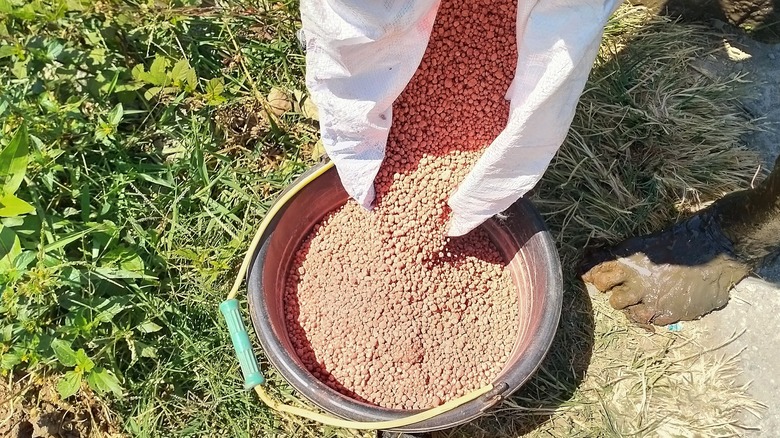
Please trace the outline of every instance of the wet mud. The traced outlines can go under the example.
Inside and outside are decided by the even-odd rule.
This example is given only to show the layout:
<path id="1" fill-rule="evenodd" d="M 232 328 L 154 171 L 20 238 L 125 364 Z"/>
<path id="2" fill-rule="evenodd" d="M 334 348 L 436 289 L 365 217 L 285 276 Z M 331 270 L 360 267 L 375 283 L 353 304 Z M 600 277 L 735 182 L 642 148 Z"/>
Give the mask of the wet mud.
<path id="1" fill-rule="evenodd" d="M 722 229 L 725 236 L 733 243 L 734 250 L 739 259 L 755 261 L 774 253 L 780 248 L 780 157 L 777 158 L 772 173 L 753 189 L 732 193 L 715 202 L 711 207 L 715 210 L 716 220 Z"/>
<path id="2" fill-rule="evenodd" d="M 627 240 L 614 248 L 595 255 L 590 267 L 583 276 L 583 280 L 592 284 L 600 291 L 610 293 L 610 303 L 614 308 L 625 311 L 630 318 L 638 323 L 664 325 L 683 320 L 693 320 L 728 303 L 730 288 L 750 272 L 749 264 L 738 259 L 731 249 L 729 240 L 721 233 L 711 214 L 700 214 L 678 224 L 668 230 Z"/>
<path id="3" fill-rule="evenodd" d="M 731 193 L 689 218 L 664 231 L 628 239 L 614 247 L 593 252 L 583 263 L 583 281 L 593 284 L 600 291 L 610 293 L 610 304 L 617 309 L 624 310 L 631 319 L 642 324 L 667 325 L 678 321 L 696 319 L 728 303 L 730 288 L 750 273 L 752 267 L 764 257 L 780 250 L 780 157 L 771 174 L 763 182 L 753 189 Z"/>

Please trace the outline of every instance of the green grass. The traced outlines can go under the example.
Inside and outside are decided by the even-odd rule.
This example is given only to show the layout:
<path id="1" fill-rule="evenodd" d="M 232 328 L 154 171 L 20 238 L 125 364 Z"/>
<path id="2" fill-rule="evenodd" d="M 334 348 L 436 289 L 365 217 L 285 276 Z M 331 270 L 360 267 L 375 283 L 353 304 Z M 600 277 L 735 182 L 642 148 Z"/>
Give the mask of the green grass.
<path id="1" fill-rule="evenodd" d="M 335 430 L 273 413 L 242 388 L 239 373 L 217 305 L 224 299 L 251 235 L 276 193 L 317 158 L 317 125 L 307 116 L 302 53 L 295 34 L 299 25 L 295 1 L 172 1 L 0 0 L 0 149 L 14 152 L 16 166 L 0 167 L 0 291 L 0 371 L 14 381 L 51 383 L 71 403 L 96 396 L 115 415 L 118 430 L 133 436 L 355 436 L 351 431 Z M 641 45 L 628 38 L 646 28 L 646 16 L 627 13 L 612 22 L 603 55 L 586 93 L 573 132 L 544 181 L 537 199 L 557 237 L 565 265 L 574 264 L 584 243 L 614 241 L 629 234 L 653 229 L 674 218 L 683 199 L 709 198 L 744 185 L 752 160 L 732 148 L 748 127 L 729 95 L 734 83 L 690 82 L 686 63 L 696 54 L 695 31 L 662 33 L 665 23 L 643 35 L 661 35 Z M 593 354 L 618 355 L 640 335 L 620 322 L 593 324 L 589 300 L 572 283 L 554 352 L 535 380 L 491 418 L 456 431 L 514 436 L 523 431 L 624 430 L 593 403 L 601 394 L 585 375 L 595 325 L 598 346 Z M 274 88 L 289 96 L 293 109 L 280 116 L 267 112 L 265 98 Z M 295 396 L 261 356 L 278 398 Z M 611 333 L 624 333 L 619 343 L 610 344 Z M 32 383 L 21 396 L 37 391 L 40 383 Z M 596 320 L 608 314 L 597 305 Z M 641 356 L 649 361 L 657 348 Z"/>
<path id="2" fill-rule="evenodd" d="M 316 125 L 295 111 L 278 118 L 262 113 L 262 99 L 274 86 L 301 97 L 303 58 L 295 35 L 297 3 L 279 2 L 269 5 L 234 2 L 218 7 L 199 7 L 188 3 L 55 1 L 0 3 L 0 123 L 5 147 L 17 132 L 29 146 L 24 181 L 16 194 L 35 211 L 2 219 L 4 269 L 0 270 L 2 297 L 2 372 L 77 376 L 98 393 L 119 413 L 124 430 L 138 436 L 186 436 L 223 433 L 229 436 L 272 435 L 291 427 L 274 417 L 240 387 L 237 365 L 217 309 L 255 227 L 275 194 L 312 162 L 311 149 L 316 140 Z M 64 395 L 79 390 L 77 379 L 60 387 Z M 86 358 L 77 364 L 70 360 L 68 350 L 85 353 Z M 93 368 L 108 382 L 90 385 Z M 66 341 L 59 354 L 51 346 L 54 339 Z"/>

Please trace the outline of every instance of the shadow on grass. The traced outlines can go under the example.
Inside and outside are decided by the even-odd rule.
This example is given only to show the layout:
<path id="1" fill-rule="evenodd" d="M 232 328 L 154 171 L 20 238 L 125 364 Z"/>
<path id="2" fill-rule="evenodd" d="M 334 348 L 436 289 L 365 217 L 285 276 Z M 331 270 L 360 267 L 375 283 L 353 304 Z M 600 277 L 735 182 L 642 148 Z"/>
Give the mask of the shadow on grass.
<path id="1" fill-rule="evenodd" d="M 681 18 L 685 20 L 697 22 L 707 22 L 714 19 L 743 28 L 752 37 L 760 41 L 770 43 L 780 43 L 780 0 L 631 0 L 632 4 L 643 5 L 661 14 L 674 18 Z"/>

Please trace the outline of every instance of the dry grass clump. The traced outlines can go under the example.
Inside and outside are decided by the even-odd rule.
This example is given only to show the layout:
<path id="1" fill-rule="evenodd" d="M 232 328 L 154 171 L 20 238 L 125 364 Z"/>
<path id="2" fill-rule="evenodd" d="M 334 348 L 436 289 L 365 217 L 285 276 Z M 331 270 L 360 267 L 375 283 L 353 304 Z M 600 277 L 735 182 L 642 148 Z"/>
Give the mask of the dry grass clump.
<path id="1" fill-rule="evenodd" d="M 738 370 L 733 361 L 690 342 L 695 333 L 673 333 L 663 329 L 653 334 L 629 324 L 623 315 L 609 307 L 604 296 L 589 297 L 576 273 L 585 245 L 613 244 L 625 238 L 664 227 L 696 207 L 727 192 L 747 188 L 758 166 L 758 156 L 741 147 L 741 137 L 755 127 L 738 102 L 740 78 L 713 79 L 702 76 L 691 68 L 691 62 L 715 49 L 715 41 L 706 27 L 673 23 L 638 8 L 622 7 L 613 17 L 566 143 L 558 153 L 533 197 L 558 243 L 566 280 L 562 320 L 550 353 L 535 376 L 521 390 L 489 416 L 454 430 L 437 433 L 436 437 L 541 436 L 732 436 L 742 433 L 738 418 L 745 412 L 755 413 L 761 408 L 736 381 Z"/>
<path id="2" fill-rule="evenodd" d="M 740 138 L 754 127 L 738 103 L 739 78 L 712 80 L 691 69 L 691 61 L 715 50 L 715 41 L 707 27 L 672 23 L 665 19 L 648 15 L 643 9 L 626 7 L 619 10 L 608 27 L 598 60 L 582 98 L 568 138 L 546 173 L 534 199 L 557 238 L 564 257 L 576 257 L 586 244 L 614 243 L 628 236 L 661 228 L 696 204 L 716 198 L 729 191 L 746 188 L 758 165 L 757 155 L 741 146 Z"/>

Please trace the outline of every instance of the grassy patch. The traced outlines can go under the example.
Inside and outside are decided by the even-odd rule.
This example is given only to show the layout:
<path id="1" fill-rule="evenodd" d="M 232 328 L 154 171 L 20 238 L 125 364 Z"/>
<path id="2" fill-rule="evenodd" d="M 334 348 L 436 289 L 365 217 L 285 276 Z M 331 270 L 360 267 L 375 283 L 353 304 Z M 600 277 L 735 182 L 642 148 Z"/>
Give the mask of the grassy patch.
<path id="1" fill-rule="evenodd" d="M 248 394 L 239 392 L 237 366 L 216 307 L 253 230 L 275 194 L 309 164 L 317 127 L 301 113 L 303 59 L 295 33 L 297 4 L 280 2 L 264 7 L 234 2 L 224 7 L 200 7 L 173 3 L 43 1 L 0 3 L 0 119 L 4 148 L 10 148 L 12 138 L 23 138 L 27 148 L 18 196 L 32 211 L 8 211 L 1 220 L 5 263 L 0 273 L 2 296 L 2 370 L 6 375 L 53 375 L 61 395 L 69 401 L 94 392 L 121 414 L 124 430 L 138 436 L 184 436 L 222 433 L 232 436 L 279 433 L 288 423 L 275 418 Z M 282 116 L 266 110 L 266 96 L 276 87 L 295 105 Z"/>
<path id="2" fill-rule="evenodd" d="M 356 436 L 350 431 L 330 429 L 268 411 L 251 394 L 240 391 L 239 372 L 217 306 L 224 297 L 252 232 L 277 192 L 317 158 L 317 127 L 306 101 L 296 2 L 210 2 L 170 1 L 0 0 L 0 147 L 15 165 L 0 164 L 0 315 L 0 371 L 17 385 L 7 400 L 30 407 L 54 399 L 63 410 L 95 405 L 116 428 L 93 427 L 85 433 L 101 434 L 114 429 L 136 436 Z M 708 43 L 700 28 L 647 21 L 647 16 L 626 9 L 614 20 L 567 144 L 559 153 L 536 198 L 557 238 L 565 266 L 574 266 L 585 243 L 614 241 L 631 234 L 657 228 L 697 202 L 745 185 L 753 171 L 753 157 L 735 147 L 748 126 L 732 98 L 734 82 L 714 82 L 692 75 L 686 64 Z M 624 349 L 647 337 L 597 303 L 594 323 L 589 300 L 571 278 L 564 318 L 554 350 L 536 378 L 492 417 L 446 434 L 516 435 L 527 430 L 613 434 L 661 426 L 652 419 L 667 412 L 648 402 L 633 424 L 604 397 L 626 396 L 600 390 L 617 373 L 629 373 L 646 362 L 659 380 L 682 337 L 676 336 L 661 348 L 638 348 L 633 360 Z M 272 369 L 264 363 L 278 398 L 295 397 Z M 718 374 L 706 382 L 726 382 L 726 374 Z"/>

